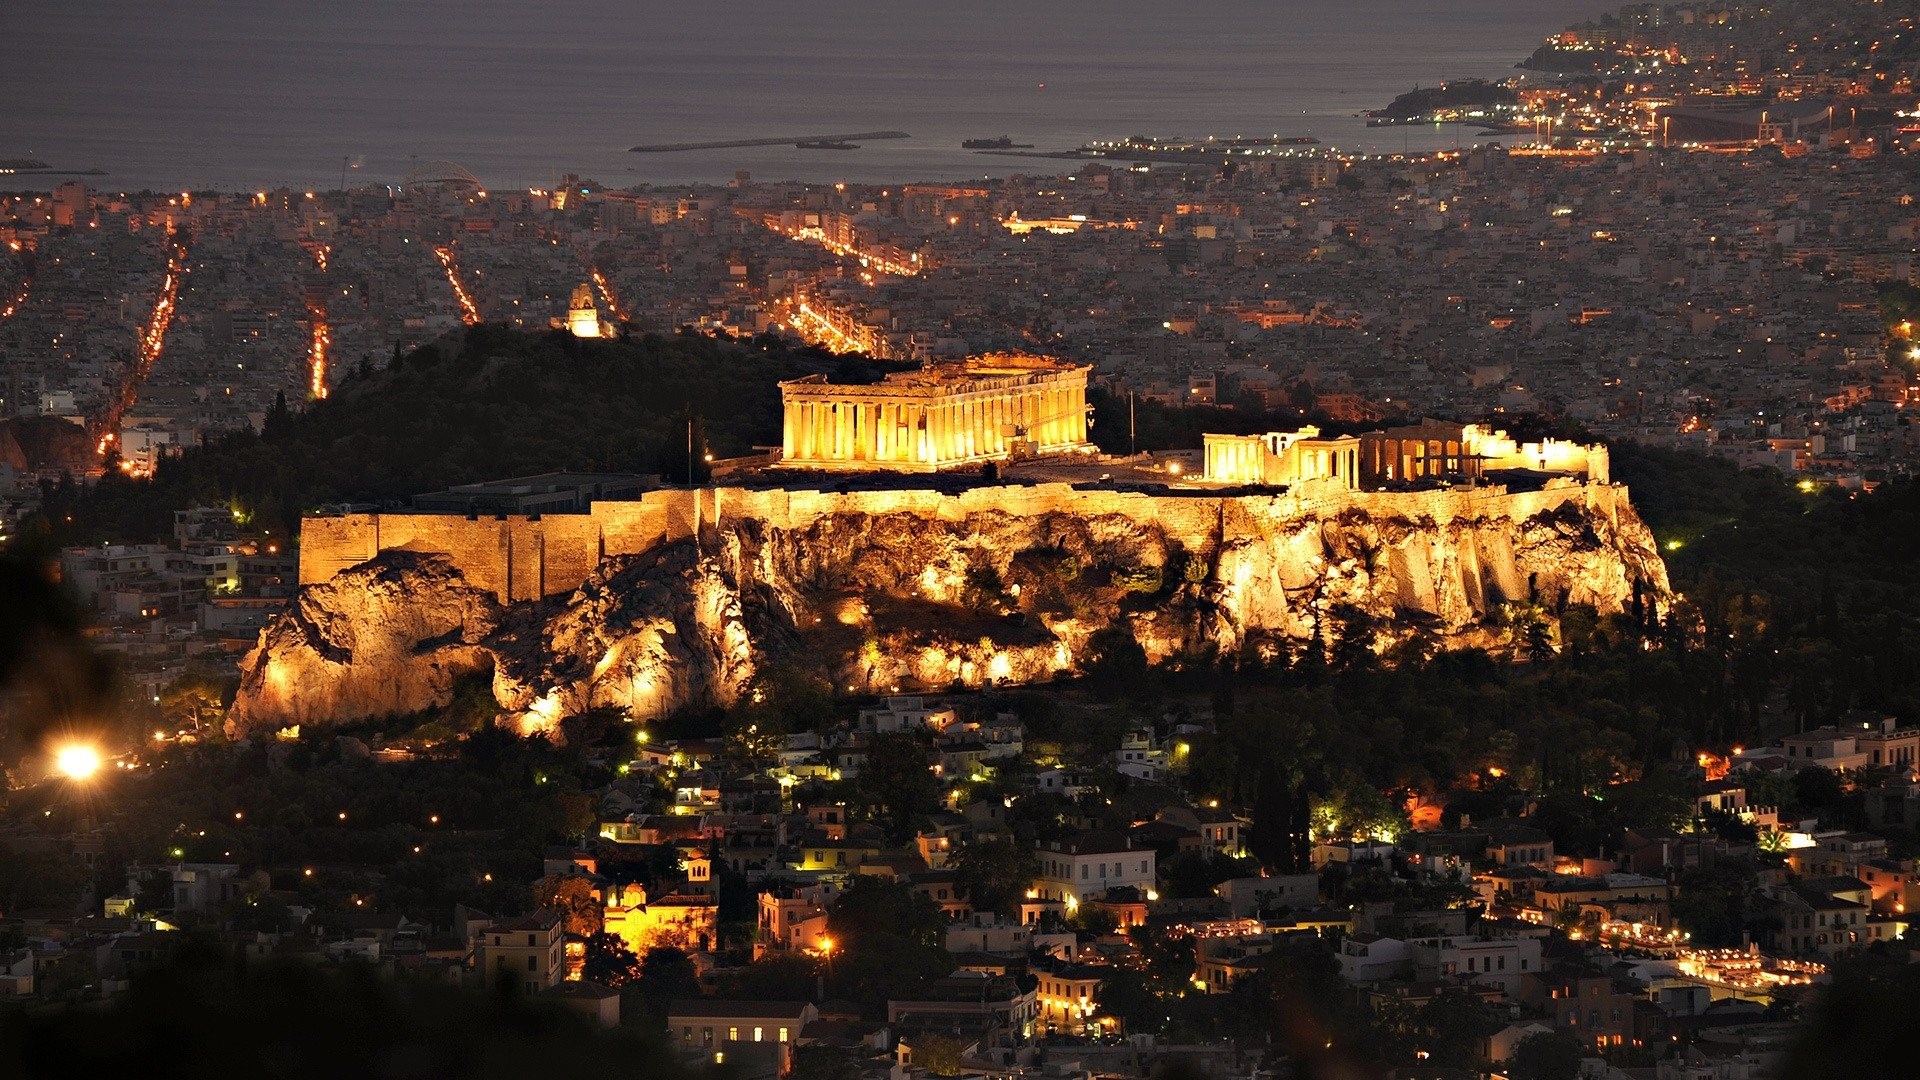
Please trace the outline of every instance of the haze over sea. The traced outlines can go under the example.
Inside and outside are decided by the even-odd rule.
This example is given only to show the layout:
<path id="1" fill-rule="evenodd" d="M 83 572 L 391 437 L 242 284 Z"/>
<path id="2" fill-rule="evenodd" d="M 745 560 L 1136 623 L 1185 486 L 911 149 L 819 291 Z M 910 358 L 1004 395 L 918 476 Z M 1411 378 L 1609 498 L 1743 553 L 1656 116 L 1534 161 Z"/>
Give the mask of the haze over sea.
<path id="1" fill-rule="evenodd" d="M 8 0 L 8 61 L 0 69 L 0 158 L 33 156 L 63 169 L 105 169 L 93 185 L 109 189 L 336 187 L 345 157 L 357 163 L 348 183 L 400 182 L 416 160 L 455 160 L 492 187 L 540 185 L 567 171 L 614 185 L 726 180 L 743 168 L 759 179 L 885 182 L 1058 171 L 1060 162 L 980 155 L 960 149 L 961 139 L 1007 135 L 1048 150 L 1130 135 L 1310 135 L 1345 149 L 1426 150 L 1473 142 L 1472 127 L 1369 129 L 1357 115 L 1409 89 L 1451 78 L 1504 76 L 1550 32 L 1605 11 L 1606 0 L 752 0 L 688 4 L 626 0 Z M 912 139 L 867 143 L 858 151 L 803 150 L 785 146 L 662 154 L 628 154 L 632 144 L 844 133 L 904 129 Z"/>

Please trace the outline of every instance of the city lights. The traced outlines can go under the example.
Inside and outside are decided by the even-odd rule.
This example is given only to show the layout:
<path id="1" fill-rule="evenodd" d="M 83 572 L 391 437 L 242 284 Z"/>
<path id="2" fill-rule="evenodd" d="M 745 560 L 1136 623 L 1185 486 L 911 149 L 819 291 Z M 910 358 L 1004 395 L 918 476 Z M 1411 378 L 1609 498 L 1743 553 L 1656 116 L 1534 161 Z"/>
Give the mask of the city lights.
<path id="1" fill-rule="evenodd" d="M 591 268 L 591 279 L 607 306 L 609 314 L 615 321 L 622 322 L 627 321 L 628 315 L 619 303 L 606 276 L 597 265 Z"/>
<path id="2" fill-rule="evenodd" d="M 123 383 L 119 395 L 99 419 L 95 429 L 101 432 L 96 447 L 98 454 L 104 458 L 115 440 L 121 417 L 134 405 L 140 387 L 150 375 L 164 348 L 166 335 L 174 317 L 181 279 L 186 271 L 186 249 L 182 244 L 170 241 L 168 245 L 168 259 L 155 305 L 137 340 L 136 360 Z"/>
<path id="3" fill-rule="evenodd" d="M 332 340 L 325 305 L 317 300 L 310 300 L 308 307 L 310 323 L 309 368 L 309 392 L 316 400 L 328 397 L 328 358 Z M 315 248 L 314 256 L 318 271 L 325 273 L 328 265 L 329 247 L 322 245 Z"/>
<path id="4" fill-rule="evenodd" d="M 5 302 L 4 306 L 0 306 L 0 321 L 12 317 L 19 307 L 25 303 L 31 288 L 31 278 L 23 278 L 12 297 Z"/>
<path id="5" fill-rule="evenodd" d="M 448 246 L 437 246 L 432 249 L 440 262 L 454 294 L 463 323 L 470 326 L 481 324 L 483 318 L 477 304 L 462 281 L 452 248 Z"/>

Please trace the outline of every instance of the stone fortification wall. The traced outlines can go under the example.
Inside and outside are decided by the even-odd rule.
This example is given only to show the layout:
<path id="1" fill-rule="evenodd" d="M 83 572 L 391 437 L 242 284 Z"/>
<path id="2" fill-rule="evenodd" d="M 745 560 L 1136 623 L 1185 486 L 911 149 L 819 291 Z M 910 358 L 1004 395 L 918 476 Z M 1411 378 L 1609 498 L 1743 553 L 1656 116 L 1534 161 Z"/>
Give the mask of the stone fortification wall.
<path id="1" fill-rule="evenodd" d="M 1557 480 L 1538 490 L 1514 492 L 1499 486 L 1414 492 L 1351 492 L 1336 484 L 1304 484 L 1281 494 L 1174 494 L 1076 489 L 1066 484 L 1013 485 L 971 488 L 956 494 L 924 489 L 837 492 L 804 490 L 724 488 L 650 491 L 637 500 L 596 503 L 587 515 L 358 514 L 305 519 L 300 544 L 300 584 L 317 586 L 387 550 L 446 555 L 470 583 L 505 603 L 566 596 L 587 580 L 608 556 L 639 555 L 670 541 L 691 538 L 698 529 L 750 519 L 780 531 L 801 531 L 823 518 L 853 514 L 874 516 L 903 513 L 933 521 L 958 522 L 985 511 L 1025 517 L 1053 513 L 1089 518 L 1116 514 L 1153 527 L 1192 550 L 1210 550 L 1220 543 L 1269 537 L 1304 519 L 1331 519 L 1349 511 L 1445 526 L 1456 521 L 1525 520 L 1545 510 L 1575 503 L 1616 523 L 1629 498 L 1623 486 Z"/>
<path id="2" fill-rule="evenodd" d="M 331 724 L 446 705 L 460 680 L 488 675 L 502 716 L 532 732 L 589 708 L 613 707 L 644 718 L 735 701 L 765 663 L 803 657 L 854 691 L 1038 682 L 1078 670 L 1100 632 L 1124 631 L 1152 661 L 1288 656 L 1338 639 L 1346 626 L 1378 648 L 1417 634 L 1443 647 L 1500 646 L 1512 605 L 1545 619 L 1572 603 L 1604 613 L 1657 609 L 1669 592 L 1664 564 L 1622 487 L 1555 479 L 1536 491 L 1481 487 L 1404 493 L 1352 492 L 1328 479 L 1274 492 L 1157 493 L 1079 490 L 1064 484 L 986 486 L 955 493 L 908 489 L 846 492 L 731 488 L 661 492 L 549 518 L 401 514 L 309 519 L 303 535 L 300 595 L 247 656 L 229 726 L 238 733 L 294 723 Z"/>

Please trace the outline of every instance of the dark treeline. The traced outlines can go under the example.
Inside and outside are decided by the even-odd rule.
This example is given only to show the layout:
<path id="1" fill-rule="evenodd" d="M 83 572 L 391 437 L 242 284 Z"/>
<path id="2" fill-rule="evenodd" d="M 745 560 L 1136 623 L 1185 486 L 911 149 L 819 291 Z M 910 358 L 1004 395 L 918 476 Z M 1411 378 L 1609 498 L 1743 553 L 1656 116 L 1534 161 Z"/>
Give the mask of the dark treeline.
<path id="1" fill-rule="evenodd" d="M 48 1080 L 122 1074 L 167 1080 L 211 1075 L 270 1076 L 298 1080 L 367 1075 L 412 1080 L 509 1078 L 533 1075 L 615 1075 L 670 1080 L 688 1076 L 653 1033 L 632 1028 L 602 1029 L 584 1017 L 549 1004 L 537 1005 L 504 992 L 467 991 L 450 986 L 385 979 L 370 969 L 333 970 L 306 965 L 235 966 L 218 950 L 195 943 L 173 963 L 135 978 L 129 991 L 100 1008 L 0 1012 L 0 1075 Z"/>
<path id="2" fill-rule="evenodd" d="M 657 473 L 671 483 L 684 481 L 691 463 L 697 479 L 707 479 L 706 456 L 740 455 L 781 439 L 778 381 L 821 371 L 845 381 L 877 380 L 885 366 L 764 338 L 738 342 L 689 333 L 605 342 L 479 326 L 433 345 L 347 372 L 330 397 L 301 409 L 275 408 L 260 430 L 212 434 L 205 444 L 163 462 L 151 482 L 130 480 L 111 469 L 96 486 L 65 482 L 48 491 L 42 521 L 29 524 L 26 535 L 57 543 L 152 540 L 169 535 L 173 510 L 194 505 L 230 505 L 259 528 L 292 529 L 301 514 L 324 504 L 393 502 L 452 485 L 557 470 Z M 693 454 L 688 453 L 688 423 L 693 427 Z"/>

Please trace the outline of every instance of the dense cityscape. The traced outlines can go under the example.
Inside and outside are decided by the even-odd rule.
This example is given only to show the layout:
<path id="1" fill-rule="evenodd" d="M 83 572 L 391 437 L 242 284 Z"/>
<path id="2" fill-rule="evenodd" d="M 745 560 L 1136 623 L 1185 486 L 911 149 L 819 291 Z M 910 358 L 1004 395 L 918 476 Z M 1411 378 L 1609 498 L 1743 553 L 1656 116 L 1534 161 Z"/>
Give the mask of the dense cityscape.
<path id="1" fill-rule="evenodd" d="M 1505 80 L 1461 79 L 1374 104 L 1373 129 L 1458 129 L 1457 149 L 1364 152 L 1286 136 L 1128 134 L 1067 149 L 970 139 L 992 177 L 896 184 L 733 178 L 678 186 L 563 174 L 551 186 L 497 190 L 453 160 L 327 189 L 129 191 L 25 157 L 0 164 L 0 1073 L 516 1076 L 562 1068 L 719 1080 L 1341 1077 L 1687 1080 L 1901 1074 L 1913 992 L 1907 913 L 1920 897 L 1920 578 L 1913 559 L 1920 408 L 1920 8 L 1894 2 L 1816 0 L 1781 6 L 1635 4 L 1552 35 Z M 825 153 L 902 132 L 798 140 Z"/>

